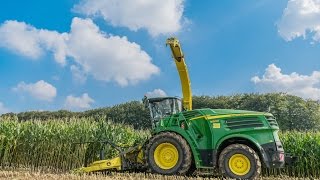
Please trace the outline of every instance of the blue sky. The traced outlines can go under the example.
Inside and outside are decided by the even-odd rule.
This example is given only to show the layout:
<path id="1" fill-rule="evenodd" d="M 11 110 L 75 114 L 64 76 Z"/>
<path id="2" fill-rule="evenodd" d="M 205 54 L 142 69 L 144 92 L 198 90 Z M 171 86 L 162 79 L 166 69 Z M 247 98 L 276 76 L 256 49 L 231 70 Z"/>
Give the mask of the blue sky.
<path id="1" fill-rule="evenodd" d="M 239 93 L 262 92 L 284 92 L 316 100 L 320 99 L 319 45 L 320 35 L 320 0 L 262 0 L 258 1 L 250 0 L 237 1 L 233 0 L 215 1 L 175 0 L 157 1 L 147 4 L 141 0 L 124 0 L 116 6 L 115 0 L 101 0 L 29 1 L 7 0 L 1 2 L 0 11 L 0 113 L 11 111 L 17 112 L 29 110 L 56 110 L 60 109 L 81 110 L 108 106 L 133 100 L 140 100 L 147 91 L 151 95 L 181 96 L 179 78 L 172 60 L 169 48 L 165 46 L 166 37 L 177 36 L 181 43 L 189 69 L 194 95 L 229 95 Z"/>

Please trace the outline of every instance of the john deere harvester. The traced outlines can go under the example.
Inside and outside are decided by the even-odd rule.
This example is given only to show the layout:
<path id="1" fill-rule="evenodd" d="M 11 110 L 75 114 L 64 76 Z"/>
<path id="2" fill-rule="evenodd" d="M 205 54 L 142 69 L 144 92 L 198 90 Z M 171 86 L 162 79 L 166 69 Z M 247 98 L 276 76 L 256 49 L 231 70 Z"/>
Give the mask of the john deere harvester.
<path id="1" fill-rule="evenodd" d="M 144 169 L 150 172 L 168 175 L 184 175 L 191 174 L 198 169 L 218 169 L 223 176 L 234 178 L 249 179 L 257 178 L 261 172 L 262 166 L 269 168 L 280 168 L 284 166 L 286 160 L 290 160 L 290 157 L 285 157 L 285 153 L 278 136 L 279 127 L 276 120 L 273 115 L 269 113 L 239 110 L 217 109 L 192 109 L 192 96 L 189 76 L 183 53 L 179 41 L 175 38 L 169 38 L 166 43 L 169 45 L 180 77 L 182 89 L 183 99 L 175 97 L 144 98 L 143 101 L 145 105 L 150 111 L 152 127 L 152 137 L 145 142 L 125 150 L 108 141 L 103 142 L 112 146 L 118 150 L 120 155 L 113 159 L 96 161 L 86 167 L 81 168 L 80 171 L 85 172 L 90 172 L 108 170 L 121 170 Z"/>

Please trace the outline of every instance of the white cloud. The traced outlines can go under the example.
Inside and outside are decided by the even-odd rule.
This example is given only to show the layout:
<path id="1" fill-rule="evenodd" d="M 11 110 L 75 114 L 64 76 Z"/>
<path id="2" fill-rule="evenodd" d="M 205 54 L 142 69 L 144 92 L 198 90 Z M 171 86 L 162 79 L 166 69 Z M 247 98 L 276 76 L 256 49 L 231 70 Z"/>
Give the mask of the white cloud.
<path id="1" fill-rule="evenodd" d="M 161 89 L 154 89 L 153 91 L 145 93 L 147 94 L 145 95 L 149 98 L 160 97 L 166 97 L 167 96 L 166 92 Z"/>
<path id="2" fill-rule="evenodd" d="M 114 81 L 123 86 L 130 84 L 134 84 L 142 80 L 147 80 L 150 76 L 159 72 L 159 68 L 152 64 L 150 56 L 146 52 L 142 51 L 140 45 L 128 41 L 126 37 L 113 36 L 102 33 L 96 25 L 92 21 L 87 19 L 85 20 L 77 18 L 74 18 L 71 28 L 68 44 L 70 54 L 81 67 L 86 74 L 91 74 L 95 79 L 105 81 Z"/>
<path id="3" fill-rule="evenodd" d="M 65 108 L 72 110 L 75 109 L 86 109 L 91 108 L 91 104 L 95 102 L 94 101 L 92 98 L 91 99 L 87 93 L 84 93 L 82 96 L 78 97 L 76 97 L 72 95 L 67 96 L 66 100 L 65 101 Z"/>
<path id="4" fill-rule="evenodd" d="M 81 84 L 85 83 L 85 82 L 87 79 L 86 73 L 85 75 L 84 73 L 80 68 L 80 67 L 73 65 L 72 66 L 71 64 L 70 69 L 72 73 L 73 79 L 77 82 Z"/>
<path id="5" fill-rule="evenodd" d="M 5 21 L 0 27 L 0 47 L 6 48 L 16 53 L 30 58 L 35 60 L 42 56 L 45 51 L 52 51 L 57 62 L 63 65 L 65 64 L 66 48 L 65 40 L 67 39 L 67 34 L 65 33 L 60 34 L 55 31 L 50 31 L 41 29 L 37 29 L 32 26 L 27 24 L 23 22 L 11 21 Z"/>
<path id="6" fill-rule="evenodd" d="M 64 65 L 66 59 L 72 59 L 76 66 L 71 66 L 74 77 L 85 79 L 84 75 L 92 75 L 95 79 L 108 82 L 112 80 L 122 86 L 126 86 L 130 84 L 135 84 L 140 81 L 149 79 L 153 75 L 159 73 L 159 68 L 151 63 L 151 58 L 138 44 L 131 42 L 125 37 L 113 36 L 100 31 L 98 27 L 89 19 L 73 18 L 70 33 L 58 33 L 55 31 L 50 31 L 41 29 L 37 29 L 30 25 L 28 25 L 23 22 L 11 21 L 7 21 L 0 26 L 0 40 L 4 40 L 4 42 L 0 41 L 0 45 L 13 51 L 31 58 L 39 58 L 41 54 L 47 51 L 52 51 L 57 62 Z"/>
<path id="7" fill-rule="evenodd" d="M 42 80 L 39 81 L 35 83 L 26 84 L 25 82 L 21 82 L 12 90 L 19 92 L 25 92 L 29 94 L 33 97 L 39 100 L 47 101 L 51 101 L 56 97 L 57 93 L 57 92 L 56 88 L 52 85 Z"/>
<path id="8" fill-rule="evenodd" d="M 10 110 L 4 106 L 4 105 L 1 101 L 0 103 L 0 115 L 6 113 L 8 113 Z"/>
<path id="9" fill-rule="evenodd" d="M 281 37 L 283 37 L 286 41 L 290 41 L 296 38 L 301 37 L 306 38 L 309 33 L 312 37 L 313 41 L 320 41 L 320 0 L 289 0 L 286 9 L 285 9 L 281 18 L 277 24 L 279 33 Z"/>
<path id="10" fill-rule="evenodd" d="M 117 0 L 82 0 L 78 5 L 74 6 L 74 11 L 91 17 L 94 16 L 100 16 L 106 21 L 110 23 L 114 26 L 126 27 L 131 30 L 136 31 L 139 29 L 146 29 L 152 36 L 156 36 L 160 34 L 167 34 L 174 33 L 180 30 L 183 23 L 184 0 Z"/>
<path id="11" fill-rule="evenodd" d="M 61 78 L 57 75 L 53 75 L 51 78 L 56 81 L 59 81 L 60 79 Z"/>
<path id="12" fill-rule="evenodd" d="M 283 74 L 280 68 L 273 64 L 270 64 L 266 69 L 264 74 L 260 79 L 257 75 L 250 80 L 254 82 L 258 90 L 262 92 L 285 92 L 290 94 L 299 96 L 305 98 L 309 98 L 315 100 L 320 100 L 320 71 L 315 71 L 310 75 L 301 75 L 295 72 L 288 74 Z"/>

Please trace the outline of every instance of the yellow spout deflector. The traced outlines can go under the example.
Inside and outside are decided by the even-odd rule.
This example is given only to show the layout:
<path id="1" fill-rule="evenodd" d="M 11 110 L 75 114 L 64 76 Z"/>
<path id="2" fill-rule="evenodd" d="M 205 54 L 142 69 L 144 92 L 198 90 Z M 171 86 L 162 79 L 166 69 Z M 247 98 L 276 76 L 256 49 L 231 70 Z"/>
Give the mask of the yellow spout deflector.
<path id="1" fill-rule="evenodd" d="M 184 59 L 184 55 L 182 51 L 181 46 L 177 38 L 172 37 L 167 39 L 166 44 L 170 46 L 172 53 L 173 58 L 175 62 L 180 78 L 182 88 L 183 98 L 183 105 L 185 110 L 192 110 L 192 96 L 191 85 L 189 76 L 187 66 Z"/>

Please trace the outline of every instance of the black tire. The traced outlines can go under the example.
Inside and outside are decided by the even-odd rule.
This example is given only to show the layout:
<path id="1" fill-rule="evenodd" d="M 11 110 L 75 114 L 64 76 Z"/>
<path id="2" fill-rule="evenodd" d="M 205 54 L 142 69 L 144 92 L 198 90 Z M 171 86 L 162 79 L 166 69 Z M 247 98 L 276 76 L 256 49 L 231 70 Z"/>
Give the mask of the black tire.
<path id="1" fill-rule="evenodd" d="M 225 177 L 227 177 L 235 179 L 258 179 L 261 173 L 261 162 L 259 157 L 257 153 L 251 148 L 246 145 L 240 144 L 233 144 L 228 146 L 224 149 L 223 150 L 219 156 L 219 169 L 221 174 Z M 231 157 L 236 154 L 240 154 L 246 156 L 250 162 L 250 170 L 245 174 L 241 175 L 233 173 L 229 166 L 229 162 L 231 158 Z"/>
<path id="2" fill-rule="evenodd" d="M 192 157 L 192 163 L 189 169 L 186 173 L 185 175 L 188 176 L 192 176 L 196 173 L 195 172 L 197 169 L 194 161 Z"/>
<path id="3" fill-rule="evenodd" d="M 149 140 L 148 144 L 146 146 L 145 152 L 146 166 L 149 172 L 161 174 L 166 175 L 186 175 L 192 164 L 192 155 L 191 150 L 188 144 L 184 138 L 179 135 L 175 133 L 169 132 L 163 132 L 158 134 L 157 134 Z M 178 153 L 178 160 L 176 164 L 172 168 L 168 169 L 163 169 L 157 165 L 155 161 L 154 154 L 157 147 L 163 143 L 169 143 L 171 144 L 177 149 Z"/>

